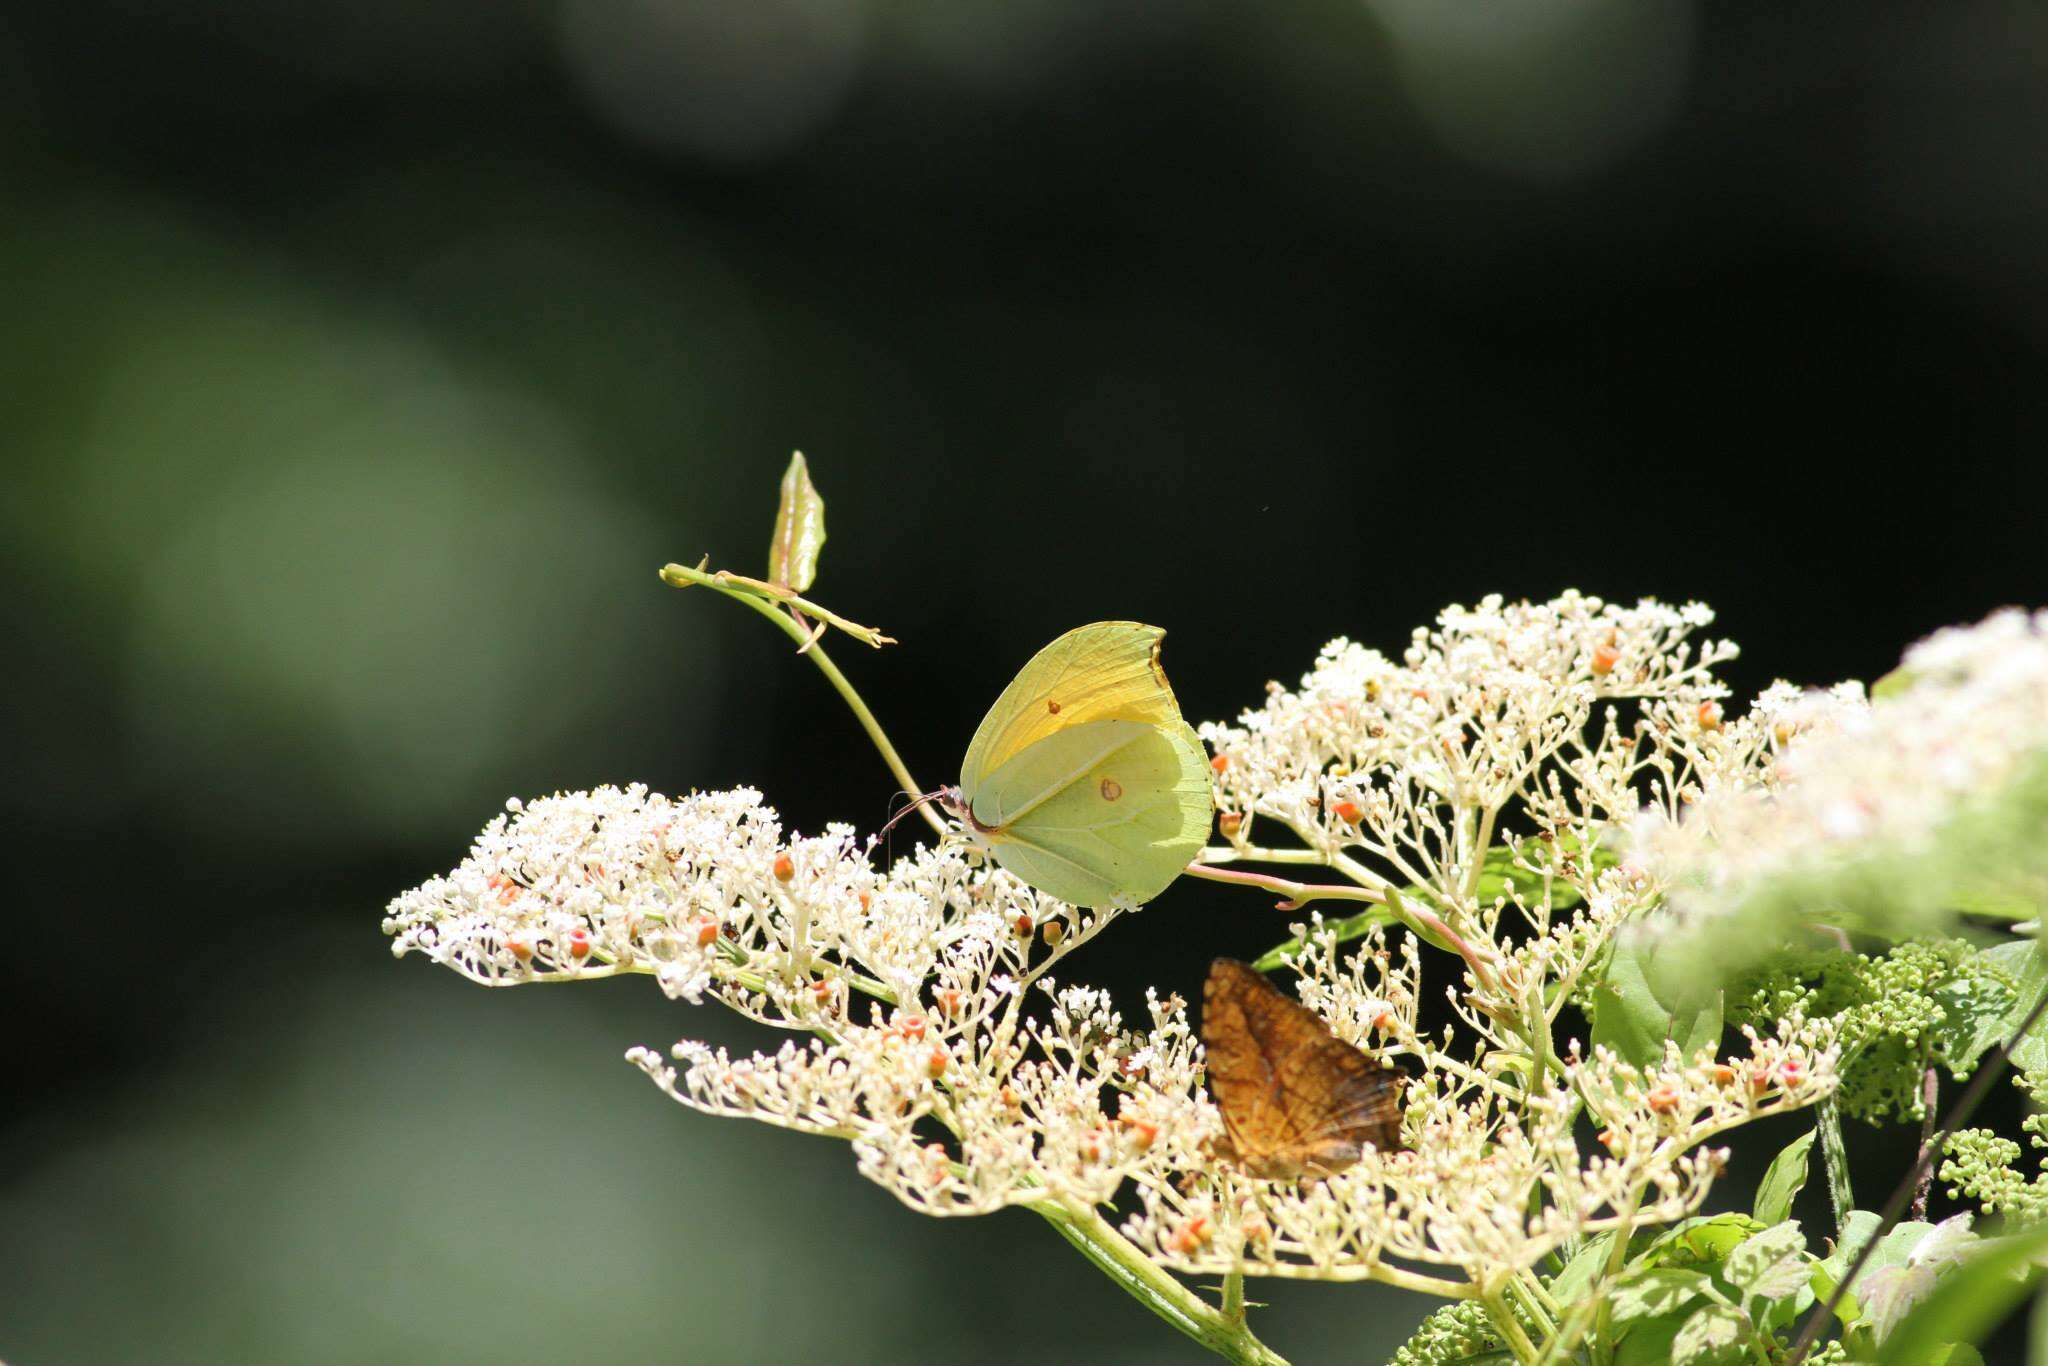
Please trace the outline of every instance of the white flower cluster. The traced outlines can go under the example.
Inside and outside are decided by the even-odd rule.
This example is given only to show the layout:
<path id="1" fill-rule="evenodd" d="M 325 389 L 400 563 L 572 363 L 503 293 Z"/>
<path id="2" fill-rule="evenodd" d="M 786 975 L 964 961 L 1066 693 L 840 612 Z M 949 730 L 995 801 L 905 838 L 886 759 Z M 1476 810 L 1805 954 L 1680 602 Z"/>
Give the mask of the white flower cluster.
<path id="1" fill-rule="evenodd" d="M 1940 915 L 1968 898 L 2048 891 L 2048 659 L 2048 614 L 2007 610 L 1971 627 L 1947 629 L 1911 648 L 1886 695 L 1867 703 L 1854 685 L 1800 697 L 1781 687 L 1759 704 L 1780 748 L 1774 761 L 1723 774 L 1682 811 L 1646 811 L 1631 830 L 1633 857 L 1667 887 L 1670 901 L 1699 936 L 1771 946 L 1799 921 L 1827 921 L 1903 933 L 1933 927 Z"/>
<path id="2" fill-rule="evenodd" d="M 1451 608 L 1396 661 L 1342 640 L 1327 647 L 1299 691 L 1278 687 L 1235 726 L 1206 725 L 1225 844 L 1203 851 L 1202 863 L 1317 866 L 1414 933 L 1344 942 L 1320 920 L 1302 931 L 1300 996 L 1340 1037 L 1417 1069 L 1403 1100 L 1408 1151 L 1373 1153 L 1327 1180 L 1293 1184 L 1256 1180 L 1217 1152 L 1223 1123 L 1204 1086 L 1202 1047 L 1180 996 L 1151 996 L 1143 1025 L 1129 1026 L 1103 992 L 1051 983 L 1047 970 L 1118 917 L 1050 900 L 953 841 L 877 868 L 848 827 L 793 839 L 752 790 L 661 797 L 640 787 L 558 795 L 513 808 L 485 829 L 461 867 L 395 899 L 385 922 L 397 953 L 418 952 L 491 986 L 648 972 L 673 996 L 712 1000 L 809 1037 L 745 1057 L 691 1042 L 629 1055 L 667 1092 L 691 1108 L 849 1140 L 864 1174 L 927 1214 L 977 1214 L 1017 1203 L 1089 1214 L 1134 1190 L 1125 1233 L 1146 1258 L 1181 1271 L 1382 1280 L 1460 1295 L 1590 1232 L 1669 1220 L 1697 1208 L 1720 1164 L 1703 1141 L 1752 1117 L 1811 1103 L 1835 1085 L 1833 1047 L 1812 1027 L 1789 1021 L 1742 1060 L 1670 1056 L 1651 1069 L 1551 1046 L 1552 1025 L 1623 926 L 1656 900 L 1656 881 L 1612 852 L 1612 827 L 1647 800 L 1669 813 L 1706 794 L 1768 784 L 1774 753 L 1811 706 L 1782 689 L 1742 719 L 1723 718 L 1714 668 L 1734 647 L 1690 638 L 1712 619 L 1704 607 L 1620 606 L 1569 593 L 1549 603 Z M 1425 959 L 1417 937 L 1463 960 L 1446 991 L 1469 1031 L 1418 1032 Z M 1314 898 L 1319 888 L 1216 867 L 1222 877 Z M 1582 1113 L 1596 1118 L 1603 1139 L 1582 1153 L 1573 1126 Z"/>
<path id="3" fill-rule="evenodd" d="M 850 990 L 887 1002 L 911 999 L 970 954 L 989 976 L 1036 972 L 1100 930 L 1114 913 L 1085 911 L 1040 895 L 1011 876 L 982 866 L 962 847 L 918 851 L 880 873 L 846 826 L 832 826 L 823 836 L 783 840 L 779 818 L 751 789 L 711 792 L 670 799 L 636 785 L 517 802 L 485 828 L 460 868 L 393 899 L 384 924 L 396 955 L 418 952 L 484 985 L 595 978 L 625 972 L 652 973 L 669 995 L 697 1002 L 708 992 L 757 1020 L 807 1028 L 844 1009 Z"/>
<path id="4" fill-rule="evenodd" d="M 1314 946 L 1302 960 L 1301 996 L 1340 1037 L 1389 1060 L 1409 1058 L 1421 1065 L 1403 1095 L 1405 1151 L 1367 1151 L 1356 1165 L 1317 1183 L 1289 1184 L 1259 1180 L 1205 1155 L 1222 1131 L 1221 1118 L 1203 1095 L 1136 1098 L 1144 1113 L 1175 1116 L 1143 1160 L 1130 1165 L 1140 1204 L 1124 1232 L 1163 1264 L 1192 1274 L 1229 1272 L 1330 1280 L 1373 1279 L 1443 1293 L 1525 1269 L 1569 1240 L 1614 1228 L 1666 1222 L 1696 1211 L 1722 1166 L 1723 1154 L 1698 1148 L 1705 1140 L 1757 1117 L 1810 1105 L 1834 1089 L 1837 1053 L 1825 1029 L 1789 1020 L 1767 1039 L 1751 1035 L 1748 1058 L 1681 1057 L 1675 1043 L 1657 1068 L 1631 1068 L 1603 1047 L 1569 1061 L 1531 1090 L 1459 1062 L 1451 1030 L 1433 1038 L 1417 1034 L 1415 1012 L 1422 967 L 1411 938 L 1394 955 L 1376 934 L 1348 959 Z M 1599 1130 L 1595 1151 L 1582 1154 L 1573 1129 L 1582 1110 Z M 1411 1268 L 1448 1268 L 1448 1279 Z"/>
<path id="5" fill-rule="evenodd" d="M 1711 670 L 1737 653 L 1728 642 L 1691 640 L 1713 615 L 1699 603 L 1674 608 L 1649 599 L 1627 607 L 1569 592 L 1545 604 L 1507 603 L 1496 597 L 1444 611 L 1434 629 L 1419 629 L 1400 662 L 1342 639 L 1328 645 L 1297 691 L 1270 683 L 1264 707 L 1201 731 L 1217 755 L 1215 790 L 1229 852 L 1212 851 L 1211 860 L 1315 862 L 1388 894 L 1403 921 L 1431 942 L 1462 953 L 1469 969 L 1459 997 L 1484 1015 L 1517 1009 L 1537 981 L 1578 976 L 1618 922 L 1650 903 L 1654 889 L 1640 879 L 1602 879 L 1616 859 L 1607 847 L 1612 827 L 1648 801 L 1673 808 L 1722 773 L 1748 771 L 1768 737 L 1753 721 L 1731 724 L 1722 713 L 1726 690 Z M 1277 824 L 1302 849 L 1265 847 L 1266 824 Z M 1516 949 L 1506 920 L 1522 922 L 1535 936 Z M 1556 913 L 1582 902 L 1592 909 L 1561 923 Z M 1529 820 L 1518 843 L 1504 822 Z"/>

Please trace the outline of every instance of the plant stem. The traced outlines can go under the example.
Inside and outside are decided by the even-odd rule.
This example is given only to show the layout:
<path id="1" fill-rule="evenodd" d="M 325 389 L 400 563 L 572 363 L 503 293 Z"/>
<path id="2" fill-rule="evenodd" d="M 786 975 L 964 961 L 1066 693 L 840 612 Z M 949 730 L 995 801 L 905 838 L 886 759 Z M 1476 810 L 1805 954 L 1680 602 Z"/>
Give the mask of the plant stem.
<path id="1" fill-rule="evenodd" d="M 1521 1272 L 1509 1277 L 1504 1283 L 1504 1288 L 1533 1320 L 1540 1334 L 1547 1339 L 1555 1335 L 1558 1325 L 1534 1293 L 1535 1278 L 1527 1272 Z"/>
<path id="2" fill-rule="evenodd" d="M 1605 1268 L 1598 1284 L 1603 1293 L 1593 1296 L 1597 1301 L 1594 1319 L 1596 1340 L 1607 1342 L 1612 1300 L 1604 1291 L 1607 1284 L 1615 1280 L 1627 1262 L 1634 1218 L 1646 1189 L 1638 1185 L 1630 1191 L 1616 1228 L 1613 1233 Z"/>
<path id="3" fill-rule="evenodd" d="M 1243 1274 L 1241 1270 L 1234 1269 L 1225 1276 L 1222 1287 L 1222 1313 L 1227 1320 L 1240 1324 L 1245 1322 L 1245 1307 L 1243 1287 Z"/>
<path id="4" fill-rule="evenodd" d="M 1523 1329 L 1501 1291 L 1496 1289 L 1489 1293 L 1482 1294 L 1480 1298 L 1501 1334 L 1515 1354 L 1517 1361 L 1532 1366 L 1540 1360 L 1540 1354 Z"/>
<path id="5" fill-rule="evenodd" d="M 1923 1125 L 1918 1155 L 1921 1174 L 1910 1209 L 1911 1217 L 1916 1221 L 1924 1221 L 1934 1172 L 1930 1155 L 1936 1144 L 1935 1132 L 1936 1112 L 1939 1090 L 1939 1074 L 1936 1068 L 1927 1065 L 1923 1074 L 1922 1085 Z"/>
<path id="6" fill-rule="evenodd" d="M 1092 1208 L 1076 1209 L 1060 1201 L 1048 1200 L 1026 1206 L 1048 1220 L 1071 1244 L 1141 1304 L 1202 1346 L 1231 1362 L 1254 1366 L 1286 1366 L 1285 1360 L 1257 1339 L 1239 1316 L 1234 1321 L 1150 1261 Z"/>
<path id="7" fill-rule="evenodd" d="M 744 591 L 710 573 L 671 563 L 661 570 L 662 581 L 676 587 L 703 586 L 744 604 L 774 623 L 783 633 L 797 642 L 806 656 L 813 661 L 849 707 L 904 792 L 915 795 L 925 791 L 910 773 L 868 706 L 820 645 L 814 642 L 810 634 L 776 606 L 752 592 Z M 927 805 L 917 808 L 924 819 L 940 837 L 949 833 L 944 821 Z M 814 605 L 805 604 L 806 609 L 818 613 Z"/>
<path id="8" fill-rule="evenodd" d="M 1834 1096 L 1830 1095 L 1817 1104 L 1816 1126 L 1819 1133 L 1832 1208 L 1838 1235 L 1845 1229 L 1848 1215 L 1854 1208 L 1854 1200 L 1840 1120 L 1839 1106 Z"/>
<path id="9" fill-rule="evenodd" d="M 1322 853 L 1312 849 L 1285 849 L 1251 846 L 1212 846 L 1205 846 L 1198 854 L 1196 861 L 1206 864 L 1223 864 L 1243 861 L 1324 866 L 1328 862 Z"/>
<path id="10" fill-rule="evenodd" d="M 1185 875 L 1211 881 L 1259 888 L 1287 898 L 1278 908 L 1287 911 L 1296 910 L 1313 900 L 1344 900 L 1383 904 L 1386 896 L 1379 891 L 1347 884 L 1315 884 L 1301 883 L 1264 874 L 1218 868 L 1196 860 L 1183 869 Z"/>

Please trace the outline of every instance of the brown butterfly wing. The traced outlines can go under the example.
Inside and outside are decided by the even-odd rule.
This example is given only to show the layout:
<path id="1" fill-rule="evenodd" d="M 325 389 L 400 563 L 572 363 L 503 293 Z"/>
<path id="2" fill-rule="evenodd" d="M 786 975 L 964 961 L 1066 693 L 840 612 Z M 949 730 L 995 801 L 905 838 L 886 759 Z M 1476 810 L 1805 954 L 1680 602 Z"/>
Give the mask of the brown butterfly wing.
<path id="1" fill-rule="evenodd" d="M 1209 1081 L 1237 1157 L 1252 1175 L 1277 1179 L 1329 1174 L 1355 1162 L 1364 1143 L 1382 1149 L 1399 1148 L 1401 1074 L 1337 1038 L 1319 1017 L 1275 988 L 1264 976 L 1239 961 L 1217 959 L 1205 984 L 1202 1027 Z"/>

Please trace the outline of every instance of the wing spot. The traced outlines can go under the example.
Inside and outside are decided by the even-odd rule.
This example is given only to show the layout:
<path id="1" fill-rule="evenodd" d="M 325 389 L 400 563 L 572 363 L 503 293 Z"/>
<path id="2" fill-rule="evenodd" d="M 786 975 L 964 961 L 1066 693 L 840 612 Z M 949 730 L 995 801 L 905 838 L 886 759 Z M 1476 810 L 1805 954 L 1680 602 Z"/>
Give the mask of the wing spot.
<path id="1" fill-rule="evenodd" d="M 1104 777 L 1101 781 L 1099 789 L 1104 801 L 1115 802 L 1123 795 L 1123 788 L 1114 778 Z"/>
<path id="2" fill-rule="evenodd" d="M 1057 700 L 1047 699 L 1047 706 L 1048 714 L 1053 715 L 1059 714 L 1061 710 L 1061 705 Z"/>

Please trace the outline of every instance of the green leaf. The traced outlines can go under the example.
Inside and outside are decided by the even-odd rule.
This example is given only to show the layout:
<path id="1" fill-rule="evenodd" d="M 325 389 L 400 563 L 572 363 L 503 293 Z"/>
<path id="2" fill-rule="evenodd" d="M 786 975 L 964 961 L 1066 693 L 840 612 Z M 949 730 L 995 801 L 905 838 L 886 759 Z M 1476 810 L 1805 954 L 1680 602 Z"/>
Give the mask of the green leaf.
<path id="1" fill-rule="evenodd" d="M 1882 1344 L 1879 1361 L 1906 1366 L 1941 1359 L 1937 1353 L 1952 1344 L 1981 1341 L 2018 1303 L 2031 1288 L 2035 1261 L 2048 1247 L 2048 1223 L 2016 1235 L 1983 1242 L 1975 1253 L 1940 1279 L 1931 1292 L 1912 1310 Z"/>
<path id="2" fill-rule="evenodd" d="M 1682 1325 L 1678 1317 L 1646 1320 L 1631 1327 L 1621 1339 L 1613 1358 L 1614 1366 L 1668 1366 L 1673 1359 L 1673 1343 Z"/>
<path id="3" fill-rule="evenodd" d="M 2020 940 L 1996 946 L 1983 952 L 1983 959 L 2013 978 L 2017 996 L 1995 1027 L 1995 1042 L 2007 1043 L 2010 1060 L 2016 1070 L 2048 1071 L 2048 1022 L 2039 1023 L 2023 1038 L 2015 1039 L 2014 1035 L 2048 988 L 2048 951 L 2040 940 Z"/>
<path id="4" fill-rule="evenodd" d="M 1857 1209 L 1850 1211 L 1844 1220 L 1841 1232 L 1830 1254 L 1819 1262 L 1819 1268 L 1829 1279 L 1829 1292 L 1858 1254 L 1862 1246 L 1875 1236 L 1882 1223 L 1881 1217 L 1873 1211 Z"/>
<path id="5" fill-rule="evenodd" d="M 1789 1217 L 1794 1198 L 1806 1183 L 1809 1171 L 1809 1155 L 1817 1133 L 1809 1130 L 1788 1144 L 1774 1159 L 1759 1185 L 1752 1211 L 1758 1221 L 1767 1225 L 1780 1223 Z"/>
<path id="6" fill-rule="evenodd" d="M 1701 1297 L 1719 1298 L 1710 1278 L 1703 1273 L 1679 1268 L 1661 1267 L 1650 1269 L 1632 1278 L 1614 1290 L 1609 1299 L 1612 1321 L 1619 1323 L 1669 1314 Z"/>
<path id="7" fill-rule="evenodd" d="M 1590 871 L 1597 872 L 1619 865 L 1618 855 L 1603 847 L 1596 847 L 1588 858 L 1582 851 L 1582 843 L 1576 835 L 1566 835 L 1548 840 L 1534 837 L 1515 843 L 1489 847 L 1476 888 L 1477 899 L 1484 904 L 1511 893 L 1527 904 L 1543 898 L 1547 881 L 1543 872 L 1530 869 L 1550 869 L 1548 882 L 1549 904 L 1553 910 L 1575 907 L 1582 899 L 1574 886 L 1563 878 L 1562 865 L 1568 859 L 1590 864 Z"/>
<path id="8" fill-rule="evenodd" d="M 1335 921 L 1325 921 L 1318 932 L 1318 938 L 1326 937 L 1335 945 L 1362 937 L 1375 927 L 1395 923 L 1396 916 L 1381 907 Z M 1260 972 L 1270 972 L 1295 961 L 1306 951 L 1309 941 L 1305 934 L 1274 947 L 1252 961 L 1251 967 Z"/>
<path id="9" fill-rule="evenodd" d="M 1569 1304 L 1588 1294 L 1597 1283 L 1611 1254 L 1615 1234 L 1610 1232 L 1588 1240 L 1549 1283 L 1548 1290 L 1554 1300 L 1561 1304 Z"/>
<path id="10" fill-rule="evenodd" d="M 1722 1032 L 1722 995 L 1718 988 L 1705 987 L 1699 973 L 1686 973 L 1679 964 L 1658 960 L 1659 942 L 1646 936 L 1623 934 L 1612 950 L 1603 980 L 1593 990 L 1591 1037 L 1595 1045 L 1604 1045 L 1635 1066 L 1652 1066 L 1663 1062 L 1666 1040 L 1677 1042 L 1682 1056 L 1689 1058 L 1701 1050 L 1717 1050 Z"/>
<path id="11" fill-rule="evenodd" d="M 1935 1349 L 1934 1355 L 1928 1358 L 1929 1366 L 1985 1366 L 1984 1358 L 1975 1346 L 1969 1344 L 1951 1343 Z"/>
<path id="12" fill-rule="evenodd" d="M 1730 1253 L 1723 1267 L 1724 1276 L 1746 1294 L 1772 1301 L 1794 1294 L 1807 1283 L 1809 1276 L 1804 1236 L 1797 1221 L 1786 1221 L 1744 1240 Z"/>
<path id="13" fill-rule="evenodd" d="M 1873 682 L 1868 689 L 1868 696 L 1873 702 L 1891 699 L 1909 691 L 1919 680 L 1920 676 L 1903 667 L 1893 669 Z"/>
<path id="14" fill-rule="evenodd" d="M 1747 1317 L 1739 1310 L 1723 1304 L 1709 1304 L 1696 1311 L 1682 1326 L 1673 1340 L 1671 1358 L 1674 1366 L 1685 1366 L 1689 1363 L 1734 1359 L 1743 1337 L 1752 1331 Z"/>
<path id="15" fill-rule="evenodd" d="M 820 554 L 826 539 L 824 501 L 811 481 L 804 457 L 797 451 L 792 457 L 783 477 L 768 564 L 768 582 L 804 593 L 814 582 Z"/>
<path id="16" fill-rule="evenodd" d="M 1578 837 L 1569 835 L 1546 841 L 1533 837 L 1513 845 L 1496 845 L 1488 848 L 1474 895 L 1485 904 L 1511 891 L 1527 905 L 1543 898 L 1546 884 L 1543 873 L 1521 866 L 1525 863 L 1557 868 L 1564 857 L 1585 858 L 1596 872 L 1618 865 L 1619 856 L 1603 848 L 1596 848 L 1587 860 Z M 1324 923 L 1322 931 L 1334 945 L 1360 938 L 1377 927 L 1396 923 L 1398 918 L 1384 909 L 1377 908 L 1357 915 Z M 1251 962 L 1257 971 L 1271 971 L 1298 959 L 1306 947 L 1306 938 L 1295 938 L 1272 948 Z M 1549 906 L 1556 911 L 1577 906 L 1582 899 L 1573 886 L 1554 874 L 1548 885 Z M 1425 906 L 1435 906 L 1437 899 L 1430 889 L 1413 884 L 1400 889 L 1400 896 Z"/>
<path id="17" fill-rule="evenodd" d="M 1738 1244 L 1765 1229 L 1765 1225 L 1745 1214 L 1727 1213 L 1713 1216 L 1693 1216 L 1674 1225 L 1656 1238 L 1632 1263 L 1645 1266 L 1676 1264 L 1680 1265 L 1721 1264 Z"/>
<path id="18" fill-rule="evenodd" d="M 1882 1342 L 1916 1305 L 1927 1299 L 1941 1277 L 1971 1256 L 1982 1240 L 1970 1230 L 1971 1216 L 1960 1213 L 1938 1224 L 1912 1223 L 1899 1226 L 1878 1245 L 1856 1285 L 1873 1337 Z"/>

